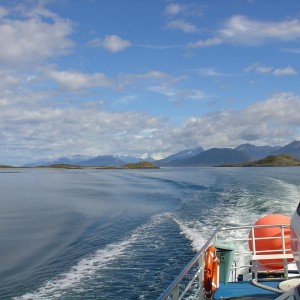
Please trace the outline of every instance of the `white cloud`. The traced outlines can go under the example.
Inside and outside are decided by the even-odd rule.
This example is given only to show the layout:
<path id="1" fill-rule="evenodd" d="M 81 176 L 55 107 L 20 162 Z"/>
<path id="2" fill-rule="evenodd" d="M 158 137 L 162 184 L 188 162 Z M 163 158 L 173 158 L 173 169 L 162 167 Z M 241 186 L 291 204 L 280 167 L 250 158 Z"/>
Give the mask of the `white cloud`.
<path id="1" fill-rule="evenodd" d="M 192 49 L 214 46 L 219 45 L 223 43 L 227 43 L 239 45 L 247 45 L 252 46 L 259 45 L 268 41 L 294 41 L 300 38 L 300 20 L 295 19 L 279 22 L 264 22 L 250 19 L 245 16 L 236 15 L 227 20 L 222 28 L 216 32 L 215 37 L 210 38 L 189 43 L 187 48 Z M 297 50 L 284 50 L 290 52 L 299 53 Z"/>
<path id="2" fill-rule="evenodd" d="M 63 88 L 74 91 L 90 87 L 112 87 L 112 80 L 105 75 L 101 73 L 97 73 L 89 74 L 79 72 L 69 71 L 50 71 L 46 74 L 59 85 Z"/>
<path id="3" fill-rule="evenodd" d="M 139 47 L 148 49 L 161 50 L 167 50 L 177 48 L 182 48 L 185 46 L 179 45 L 159 45 L 143 44 L 138 44 L 140 45 L 136 45 Z"/>
<path id="4" fill-rule="evenodd" d="M 152 86 L 148 87 L 148 90 L 161 94 L 167 97 L 172 101 L 177 103 L 180 102 L 190 100 L 200 100 L 202 101 L 208 98 L 208 97 L 203 91 L 199 90 L 192 89 L 188 90 L 178 90 L 174 88 L 171 86 L 164 84 L 166 85 L 160 84 L 162 85 Z"/>
<path id="5" fill-rule="evenodd" d="M 131 46 L 131 45 L 130 41 L 121 39 L 121 38 L 115 35 L 109 35 L 111 36 L 106 36 L 103 41 L 103 47 L 109 51 L 113 53 L 116 53 L 122 51 Z"/>
<path id="6" fill-rule="evenodd" d="M 245 70 L 242 71 L 246 72 L 250 72 L 253 71 L 257 73 L 266 74 L 268 74 L 272 72 L 273 71 L 273 67 L 261 65 L 258 63 L 254 63 L 256 64 L 253 64 L 243 69 Z"/>
<path id="7" fill-rule="evenodd" d="M 174 78 L 167 74 L 167 73 L 155 70 L 153 70 L 145 73 L 129 74 L 120 74 L 117 79 L 117 86 L 120 90 L 127 86 L 134 86 L 139 82 L 143 84 L 145 82 L 149 83 L 150 82 L 158 82 L 156 81 L 163 82 L 173 82 L 179 79 L 175 78 Z"/>
<path id="8" fill-rule="evenodd" d="M 88 45 L 91 47 L 102 47 L 112 53 L 116 53 L 122 51 L 131 46 L 131 42 L 127 40 L 125 40 L 116 35 L 111 35 L 107 36 L 103 39 L 96 38 L 88 42 Z"/>
<path id="9" fill-rule="evenodd" d="M 98 38 L 94 38 L 96 39 L 93 39 L 89 41 L 88 41 L 87 45 L 90 47 L 94 48 L 101 47 L 102 45 L 102 39 Z"/>
<path id="10" fill-rule="evenodd" d="M 80 91 L 87 88 L 94 87 L 99 87 L 110 88 L 114 90 L 122 90 L 122 92 L 124 88 L 139 88 L 145 89 L 145 86 L 151 84 L 159 82 L 161 84 L 168 85 L 172 85 L 186 78 L 187 77 L 181 76 L 177 77 L 173 77 L 166 73 L 157 70 L 153 70 L 145 73 L 138 73 L 134 74 L 130 73 L 126 74 L 120 74 L 114 79 L 110 78 L 104 74 L 99 72 L 90 74 L 76 71 L 59 71 L 51 69 L 49 70 L 47 69 L 43 71 L 47 79 L 48 77 L 55 82 L 63 89 L 71 91 Z"/>
<path id="11" fill-rule="evenodd" d="M 289 66 L 290 67 L 286 67 L 281 69 L 275 69 L 273 73 L 273 75 L 278 76 L 295 75 L 297 75 L 297 71 L 293 68 Z"/>
<path id="12" fill-rule="evenodd" d="M 2 7 L 0 7 L 0 19 L 8 14 L 8 13 L 6 9 Z"/>
<path id="13" fill-rule="evenodd" d="M 18 103 L 10 101 L 3 106 L 5 99 L 1 95 L 0 100 L 0 137 L 1 141 L 0 146 L 1 163 L 7 162 L 16 164 L 17 163 L 21 164 L 30 161 L 51 156 L 59 156 L 78 153 L 82 153 L 90 155 L 113 154 L 124 154 L 131 153 L 138 156 L 145 152 L 145 149 L 154 150 L 155 146 L 155 142 L 147 140 L 149 136 L 145 136 L 145 132 L 160 130 L 164 126 L 161 119 L 138 112 L 106 112 L 97 107 L 88 106 L 84 107 L 58 107 L 44 106 L 43 102 L 21 102 L 21 99 L 16 99 Z"/>
<path id="14" fill-rule="evenodd" d="M 183 11 L 184 11 L 184 7 L 181 5 L 177 3 L 170 3 L 172 4 L 168 4 L 165 9 L 165 13 L 168 15 L 169 15 L 173 16 L 178 14 Z"/>
<path id="15" fill-rule="evenodd" d="M 244 68 L 244 72 L 249 72 L 253 71 L 257 73 L 264 74 L 270 74 L 276 76 L 282 76 L 297 75 L 297 71 L 292 67 L 290 66 L 282 68 L 276 68 L 276 69 L 273 67 L 261 65 L 257 63 Z"/>
<path id="16" fill-rule="evenodd" d="M 195 70 L 194 71 L 198 74 L 199 74 L 203 76 L 212 77 L 227 77 L 231 75 L 223 73 L 217 71 L 216 68 L 199 68 Z"/>
<path id="17" fill-rule="evenodd" d="M 188 118 L 182 127 L 170 129 L 166 134 L 170 140 L 176 140 L 178 144 L 184 145 L 183 149 L 201 145 L 205 148 L 218 147 L 235 147 L 240 144 L 248 142 L 258 145 L 263 145 L 267 144 L 272 145 L 283 145 L 294 140 L 300 126 L 300 116 L 298 112 L 300 109 L 300 97 L 289 93 L 276 94 L 264 101 L 252 105 L 241 111 L 229 110 L 218 111 L 201 116 L 197 116 Z"/>
<path id="18" fill-rule="evenodd" d="M 204 8 L 205 10 L 205 6 L 197 4 L 188 4 L 170 3 L 165 8 L 164 13 L 169 17 L 174 17 L 180 15 L 191 16 L 201 16 L 203 13 Z"/>
<path id="19" fill-rule="evenodd" d="M 288 49 L 283 49 L 284 52 L 287 52 L 296 54 L 300 54 L 300 48 L 290 48 Z"/>
<path id="20" fill-rule="evenodd" d="M 0 63 L 7 65 L 7 64 L 14 65 L 30 63 L 56 56 L 68 53 L 73 45 L 72 41 L 69 37 L 72 31 L 72 24 L 70 21 L 57 18 L 51 20 L 51 22 L 46 22 L 36 15 L 33 17 L 17 19 L 13 18 L 4 18 L 0 20 L 0 34 L 1 38 L 0 57 Z"/>
<path id="21" fill-rule="evenodd" d="M 19 74 L 13 73 L 15 72 L 11 72 L 5 71 L 7 72 L 1 72 L 0 70 L 0 87 L 2 91 L 2 92 L 9 88 L 13 86 L 15 86 L 19 85 L 22 80 L 22 79 Z"/>
<path id="22" fill-rule="evenodd" d="M 166 26 L 167 29 L 178 30 L 180 30 L 186 33 L 193 33 L 198 31 L 197 27 L 194 25 L 190 23 L 183 20 L 177 19 L 176 20 L 172 20 L 167 23 Z"/>
<path id="23" fill-rule="evenodd" d="M 169 127 L 168 121 L 139 112 L 106 112 L 97 106 L 73 107 L 45 106 L 41 100 L 46 99 L 47 95 L 37 95 L 33 92 L 25 95 L 20 93 L 14 97 L 14 101 L 10 101 L 10 97 L 0 96 L 0 147 L 1 163 L 19 164 L 51 156 L 59 156 L 75 154 L 97 155 L 106 154 L 127 154 L 139 156 L 146 152 L 150 154 L 158 153 L 162 155 L 170 154 L 183 149 L 202 145 L 204 148 L 217 147 L 234 147 L 242 143 L 249 142 L 259 145 L 268 144 L 273 145 L 278 144 L 283 145 L 293 140 L 297 134 L 297 130 L 300 126 L 300 97 L 289 93 L 276 94 L 264 101 L 252 105 L 240 111 L 230 110 L 217 111 L 200 116 L 196 114 L 177 127 Z M 194 91 L 188 95 L 190 99 L 203 97 L 199 91 Z"/>
<path id="24" fill-rule="evenodd" d="M 264 22 L 250 19 L 245 16 L 236 15 L 238 16 L 234 16 L 227 21 L 224 26 L 219 32 L 222 39 L 227 42 L 236 44 L 253 45 L 257 45 L 270 40 L 291 41 L 300 38 L 300 21 L 296 19 L 279 22 Z"/>
<path id="25" fill-rule="evenodd" d="M 221 39 L 216 37 L 217 38 L 211 38 L 204 40 L 200 40 L 196 42 L 191 42 L 187 47 L 191 49 L 201 48 L 215 46 L 219 45 L 223 42 L 222 41 Z"/>

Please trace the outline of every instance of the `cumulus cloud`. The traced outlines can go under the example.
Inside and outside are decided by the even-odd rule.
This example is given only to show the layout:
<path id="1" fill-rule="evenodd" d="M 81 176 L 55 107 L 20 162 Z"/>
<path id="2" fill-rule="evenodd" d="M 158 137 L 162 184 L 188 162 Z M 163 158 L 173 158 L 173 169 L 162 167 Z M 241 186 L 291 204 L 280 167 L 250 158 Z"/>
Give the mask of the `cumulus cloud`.
<path id="1" fill-rule="evenodd" d="M 245 16 L 236 15 L 227 20 L 222 28 L 217 30 L 214 37 L 203 40 L 201 40 L 188 44 L 187 48 L 194 49 L 219 45 L 223 43 L 228 43 L 238 45 L 256 46 L 271 41 L 281 41 L 283 42 L 294 41 L 300 38 L 300 20 L 296 19 L 279 22 L 264 22 L 251 19 Z M 284 50 L 290 52 L 299 53 L 297 50 Z"/>
<path id="2" fill-rule="evenodd" d="M 216 68 L 199 68 L 193 71 L 200 75 L 208 77 L 226 77 L 231 76 L 231 75 L 223 73 L 217 71 Z"/>
<path id="3" fill-rule="evenodd" d="M 184 7 L 181 5 L 177 3 L 171 3 L 167 5 L 165 9 L 165 13 L 168 15 L 169 15 L 173 16 L 178 14 L 183 11 L 184 11 Z"/>
<path id="4" fill-rule="evenodd" d="M 205 6 L 197 4 L 181 4 L 177 3 L 173 2 L 175 3 L 171 3 L 166 6 L 164 12 L 168 17 L 175 17 L 179 15 L 191 16 L 201 16 L 205 7 Z"/>
<path id="5" fill-rule="evenodd" d="M 125 88 L 132 88 L 143 87 L 144 90 L 144 84 L 152 84 L 156 82 L 160 82 L 162 84 L 171 85 L 179 81 L 184 79 L 184 77 L 173 77 L 166 73 L 157 70 L 153 70 L 145 73 L 136 73 L 120 74 L 114 79 L 110 78 L 104 74 L 99 72 L 90 74 L 76 71 L 58 71 L 53 69 L 44 71 L 46 77 L 49 78 L 55 82 L 63 89 L 71 91 L 77 91 L 85 89 L 92 87 L 99 87 L 110 88 L 114 90 L 122 90 Z"/>
<path id="6" fill-rule="evenodd" d="M 0 135 L 1 139 L 0 152 L 2 161 L 6 158 L 14 156 L 15 162 L 28 161 L 53 155 L 62 155 L 70 153 L 84 153 L 89 155 L 108 154 L 120 154 L 133 153 L 138 156 L 143 154 L 145 149 L 154 150 L 153 146 L 149 147 L 150 141 L 142 138 L 144 131 L 155 130 L 163 127 L 161 119 L 143 113 L 135 112 L 122 112 L 114 113 L 105 112 L 94 107 L 71 107 L 63 108 L 44 106 L 38 103 L 34 106 L 23 103 L 17 106 L 12 103 L 7 103 L 5 109 L 0 109 Z M 11 153 L 6 153 L 9 148 Z M 0 100 L 4 100 L 1 96 Z"/>
<path id="7" fill-rule="evenodd" d="M 15 86 L 19 85 L 22 80 L 22 79 L 20 75 L 13 72 L 1 72 L 0 70 L 0 88 L 3 92 L 4 91 L 9 88 L 13 86 Z"/>
<path id="8" fill-rule="evenodd" d="M 93 87 L 112 87 L 112 80 L 105 75 L 101 73 L 86 74 L 86 73 L 71 71 L 49 71 L 47 75 L 53 80 L 60 86 L 65 89 L 70 90 L 76 91 L 84 88 Z"/>
<path id="9" fill-rule="evenodd" d="M 297 71 L 293 68 L 289 66 L 289 67 L 282 68 L 276 69 L 274 70 L 273 75 L 278 76 L 295 75 L 297 75 Z"/>
<path id="10" fill-rule="evenodd" d="M 201 116 L 195 116 L 187 119 L 185 123 L 179 128 L 172 128 L 167 134 L 178 143 L 188 147 L 188 145 L 198 146 L 200 145 L 206 148 L 217 147 L 235 147 L 240 144 L 247 142 L 253 143 L 257 145 L 262 145 L 266 144 L 273 145 L 283 145 L 293 140 L 297 133 L 297 129 L 300 125 L 300 117 L 298 113 L 300 109 L 300 97 L 289 93 L 276 94 L 264 101 L 252 105 L 241 111 L 229 110 L 218 111 Z"/>
<path id="11" fill-rule="evenodd" d="M 248 45 L 258 45 L 264 42 L 271 40 L 289 41 L 299 39 L 300 37 L 300 21 L 296 19 L 279 22 L 264 22 L 256 20 L 249 19 L 248 17 L 244 16 L 237 15 L 227 20 L 224 26 L 219 33 L 221 38 L 225 41 L 230 43 Z"/>
<path id="12" fill-rule="evenodd" d="M 8 14 L 7 10 L 5 8 L 1 7 L 0 8 L 0 18 L 1 18 Z"/>
<path id="13" fill-rule="evenodd" d="M 96 39 L 93 39 L 89 41 L 88 41 L 87 45 L 90 47 L 95 48 L 102 47 L 102 39 L 98 38 L 94 38 Z"/>
<path id="14" fill-rule="evenodd" d="M 221 39 L 217 37 L 215 38 L 211 38 L 204 40 L 200 40 L 196 42 L 191 42 L 187 47 L 187 48 L 192 49 L 208 47 L 220 45 L 222 43 L 222 39 Z"/>
<path id="15" fill-rule="evenodd" d="M 208 97 L 203 91 L 194 89 L 184 90 L 178 90 L 175 88 L 167 84 L 162 84 L 158 85 L 155 85 L 148 87 L 148 90 L 161 94 L 167 97 L 172 101 L 177 103 L 180 102 L 190 100 L 199 100 L 203 101 L 207 99 Z"/>
<path id="16" fill-rule="evenodd" d="M 244 67 L 244 72 L 249 72 L 253 71 L 257 73 L 266 74 L 268 74 L 272 72 L 273 68 L 273 67 L 261 65 L 257 63 L 252 65 L 251 65 L 245 68 Z"/>
<path id="17" fill-rule="evenodd" d="M 195 25 L 180 19 L 175 19 L 177 20 L 172 20 L 167 23 L 166 26 L 167 29 L 178 30 L 182 31 L 186 33 L 193 33 L 198 31 L 197 27 Z"/>
<path id="18" fill-rule="evenodd" d="M 128 86 L 132 86 L 136 87 L 138 83 L 142 85 L 146 83 L 148 84 L 152 84 L 155 82 L 159 82 L 166 85 L 171 85 L 183 79 L 185 77 L 179 76 L 181 77 L 173 77 L 167 73 L 161 71 L 155 70 L 153 70 L 145 73 L 127 74 L 120 74 L 116 80 L 118 89 L 122 89 Z"/>
<path id="19" fill-rule="evenodd" d="M 297 75 L 297 71 L 292 67 L 290 66 L 282 68 L 276 68 L 269 66 L 259 65 L 261 64 L 256 63 L 245 68 L 244 71 L 245 72 L 251 72 L 251 71 L 262 74 L 270 74 L 274 76 L 282 76 Z"/>
<path id="20" fill-rule="evenodd" d="M 72 41 L 69 37 L 73 29 L 72 22 L 56 17 L 47 22 L 38 15 L 36 13 L 33 17 L 29 16 L 18 19 L 14 18 L 4 18 L 0 19 L 0 34 L 1 38 L 0 57 L 0 63 L 5 65 L 9 64 L 14 65 L 30 63 L 56 56 L 65 54 L 69 52 L 73 45 Z"/>
<path id="21" fill-rule="evenodd" d="M 240 111 L 232 110 L 217 111 L 199 116 L 195 113 L 193 117 L 188 118 L 180 125 L 171 127 L 166 120 L 143 113 L 137 112 L 106 112 L 97 107 L 73 107 L 45 106 L 41 100 L 43 95 L 28 94 L 24 96 L 20 93 L 15 103 L 1 95 L 0 99 L 0 152 L 2 163 L 9 162 L 9 157 L 14 157 L 14 163 L 22 163 L 51 156 L 61 156 L 79 153 L 89 155 L 114 154 L 122 155 L 127 154 L 140 156 L 146 153 L 167 155 L 186 148 L 201 146 L 205 148 L 218 147 L 234 147 L 242 143 L 249 142 L 259 145 L 268 144 L 272 145 L 279 144 L 283 145 L 293 140 L 297 133 L 297 129 L 300 125 L 300 97 L 289 93 L 276 94 L 264 101 L 251 105 Z M 190 97 L 199 97 L 196 92 Z"/>
<path id="22" fill-rule="evenodd" d="M 287 48 L 282 50 L 285 52 L 287 52 L 296 54 L 300 54 L 300 48 Z"/>
<path id="23" fill-rule="evenodd" d="M 131 46 L 131 42 L 129 40 L 125 40 L 116 35 L 111 35 L 107 36 L 103 39 L 96 38 L 88 42 L 88 45 L 91 47 L 102 47 L 112 53 L 115 53 L 120 52 Z"/>

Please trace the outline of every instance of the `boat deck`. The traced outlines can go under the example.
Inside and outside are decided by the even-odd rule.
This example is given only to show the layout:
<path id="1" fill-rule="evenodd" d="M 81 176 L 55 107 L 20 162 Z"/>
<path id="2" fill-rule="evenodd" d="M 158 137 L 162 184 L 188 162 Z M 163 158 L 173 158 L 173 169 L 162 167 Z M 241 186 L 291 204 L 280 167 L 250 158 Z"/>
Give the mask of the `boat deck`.
<path id="1" fill-rule="evenodd" d="M 292 278 L 298 276 L 297 280 L 292 283 L 299 284 L 300 280 L 298 271 L 291 253 L 290 244 L 290 224 L 272 224 L 270 225 L 255 225 L 224 228 L 218 228 L 190 262 L 186 266 L 177 277 L 161 295 L 157 300 L 167 300 L 196 299 L 205 300 L 204 285 L 205 275 L 208 280 L 214 281 L 214 276 L 206 274 L 217 274 L 220 284 L 214 296 L 214 300 L 238 299 L 242 300 L 266 299 L 266 300 L 279 298 L 285 299 L 281 291 L 287 291 L 287 285 L 291 283 Z M 271 229 L 276 231 L 276 235 L 260 237 L 257 232 Z M 256 244 L 264 242 L 267 248 L 257 249 Z M 214 268 L 214 263 L 216 260 L 220 261 L 216 271 Z M 274 242 L 279 243 L 281 248 L 272 247 Z M 267 289 L 256 285 L 265 285 L 273 290 Z M 211 245 L 215 248 L 215 252 L 210 250 Z M 285 282 L 279 287 L 280 282 Z M 215 285 L 219 281 L 215 280 Z M 293 290 L 294 286 L 289 286 Z M 206 259 L 212 257 L 213 259 Z"/>
<path id="2" fill-rule="evenodd" d="M 243 297 L 259 298 L 274 299 L 281 295 L 280 294 L 272 291 L 255 286 L 251 281 L 242 281 L 238 282 L 232 282 L 225 284 L 221 282 L 219 288 L 214 297 L 215 300 L 230 298 L 245 298 Z M 275 281 L 262 282 L 258 282 L 261 284 L 266 285 L 273 288 L 278 288 L 279 280 Z"/>

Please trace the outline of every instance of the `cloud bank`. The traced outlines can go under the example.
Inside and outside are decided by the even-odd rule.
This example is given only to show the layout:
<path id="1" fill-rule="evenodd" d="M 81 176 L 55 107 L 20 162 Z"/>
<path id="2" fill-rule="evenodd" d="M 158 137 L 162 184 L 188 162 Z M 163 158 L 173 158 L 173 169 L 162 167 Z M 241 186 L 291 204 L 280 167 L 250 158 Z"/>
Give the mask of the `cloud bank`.
<path id="1" fill-rule="evenodd" d="M 228 110 L 219 111 L 202 115 L 195 115 L 187 119 L 179 126 L 170 126 L 168 120 L 138 112 L 106 112 L 98 107 L 67 107 L 63 108 L 44 106 L 42 100 L 43 94 L 33 100 L 29 101 L 31 95 L 12 103 L 2 95 L 0 99 L 0 141 L 1 139 L 0 154 L 3 161 L 13 163 L 10 159 L 12 152 L 15 158 L 15 162 L 20 164 L 40 158 L 77 154 L 95 155 L 108 154 L 142 156 L 146 153 L 164 156 L 180 150 L 200 146 L 205 148 L 216 147 L 234 147 L 242 143 L 249 142 L 259 145 L 268 144 L 272 145 L 277 144 L 281 145 L 290 142 L 297 133 L 300 123 L 300 97 L 289 93 L 283 93 L 274 95 L 266 100 L 249 106 L 242 111 Z"/>

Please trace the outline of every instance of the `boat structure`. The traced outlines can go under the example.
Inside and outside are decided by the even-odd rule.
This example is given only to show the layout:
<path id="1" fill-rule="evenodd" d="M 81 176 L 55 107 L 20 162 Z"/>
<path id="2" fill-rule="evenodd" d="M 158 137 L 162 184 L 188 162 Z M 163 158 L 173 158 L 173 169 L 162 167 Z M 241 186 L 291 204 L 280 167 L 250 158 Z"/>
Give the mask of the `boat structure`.
<path id="1" fill-rule="evenodd" d="M 300 203 L 292 218 L 278 214 L 273 214 L 261 217 L 254 225 L 240 226 L 217 229 L 201 249 L 157 300 L 206 299 L 222 300 L 229 299 L 244 299 L 249 300 L 262 299 L 275 299 L 279 300 L 290 299 L 300 299 L 300 278 L 299 274 L 300 266 Z"/>

